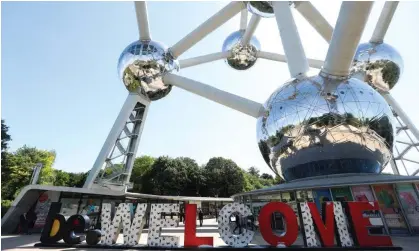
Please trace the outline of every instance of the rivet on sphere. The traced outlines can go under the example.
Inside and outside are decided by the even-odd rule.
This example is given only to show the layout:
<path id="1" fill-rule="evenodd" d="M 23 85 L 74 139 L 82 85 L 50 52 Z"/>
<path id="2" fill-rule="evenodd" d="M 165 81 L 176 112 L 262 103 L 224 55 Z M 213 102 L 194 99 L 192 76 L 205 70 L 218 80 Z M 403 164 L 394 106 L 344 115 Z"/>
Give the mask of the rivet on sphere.
<path id="1" fill-rule="evenodd" d="M 398 81 L 403 70 L 403 61 L 398 51 L 388 44 L 382 43 L 363 43 L 358 46 L 351 69 L 351 76 L 366 82 L 374 88 L 381 92 L 387 92 L 393 88 Z"/>
<path id="2" fill-rule="evenodd" d="M 264 18 L 269 18 L 274 16 L 274 11 L 270 1 L 249 1 L 247 4 L 247 8 L 250 13 L 257 15 Z"/>
<path id="3" fill-rule="evenodd" d="M 256 37 L 252 36 L 248 44 L 244 45 L 241 44 L 241 40 L 244 34 L 245 30 L 241 30 L 234 32 L 227 37 L 223 44 L 222 50 L 223 52 L 230 51 L 231 53 L 229 57 L 227 57 L 226 61 L 228 65 L 237 70 L 246 70 L 253 66 L 256 62 L 257 58 L 257 53 L 260 49 L 260 44 Z"/>
<path id="4" fill-rule="evenodd" d="M 178 69 L 178 64 L 176 60 L 174 60 L 171 54 L 165 46 L 155 41 L 135 41 L 128 46 L 122 53 L 119 59 L 118 66 L 118 71 L 119 75 L 129 92 L 138 92 L 153 101 L 165 97 L 171 90 L 171 86 L 163 83 L 162 76 L 164 73 L 173 71 L 174 69 Z"/>
<path id="5" fill-rule="evenodd" d="M 382 96 L 370 86 L 355 78 L 340 80 L 318 75 L 290 81 L 284 84 L 273 93 L 264 105 L 266 112 L 262 117 L 258 118 L 257 127 L 258 144 L 263 157 L 272 170 L 286 180 L 292 180 L 316 176 L 347 173 L 380 173 L 391 158 L 391 152 L 395 135 L 395 127 L 392 122 L 393 115 L 389 106 Z M 365 95 L 360 93 L 372 93 L 372 95 Z"/>

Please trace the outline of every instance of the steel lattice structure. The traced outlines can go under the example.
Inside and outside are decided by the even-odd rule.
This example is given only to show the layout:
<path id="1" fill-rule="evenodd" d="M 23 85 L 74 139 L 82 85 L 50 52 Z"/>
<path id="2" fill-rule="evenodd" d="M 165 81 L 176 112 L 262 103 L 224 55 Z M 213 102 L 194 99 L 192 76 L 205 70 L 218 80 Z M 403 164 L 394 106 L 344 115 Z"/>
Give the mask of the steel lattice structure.
<path id="1" fill-rule="evenodd" d="M 350 77 L 354 57 L 374 2 L 343 2 L 335 28 L 331 26 L 316 8 L 309 2 L 259 2 L 255 4 L 251 2 L 231 2 L 168 49 L 156 42 L 152 41 L 147 14 L 147 6 L 145 2 L 134 2 L 139 31 L 139 40 L 127 47 L 120 59 L 120 73 L 123 81 L 130 92 L 93 166 L 85 183 L 84 188 L 104 188 L 122 190 L 129 188 L 129 179 L 149 106 L 152 100 L 161 98 L 168 94 L 172 85 L 259 119 L 268 111 L 262 104 L 215 88 L 206 84 L 173 74 L 173 69 L 181 69 L 217 60 L 224 59 L 233 67 L 248 67 L 255 58 L 260 58 L 287 63 L 291 78 L 298 81 L 306 77 L 309 67 L 321 69 L 320 74 L 330 79 L 344 80 Z M 407 154 L 414 151 L 419 152 L 419 131 L 386 89 L 379 91 L 391 108 L 399 124 L 393 152 L 394 156 L 390 163 L 394 174 L 419 175 L 419 161 L 409 158 Z M 225 51 L 185 59 L 178 59 L 182 54 L 223 24 L 240 12 L 240 31 L 233 37 L 235 44 L 225 46 Z M 299 12 L 330 45 L 325 61 L 306 58 L 299 34 L 293 16 L 293 9 Z M 252 38 L 261 18 L 274 17 L 277 23 L 285 55 L 258 50 Z M 386 2 L 369 43 L 381 45 L 399 2 Z M 409 173 L 405 166 L 406 162 L 418 165 L 414 172 Z M 402 139 L 399 135 L 406 132 L 407 139 Z M 129 52 L 137 61 L 126 56 Z M 248 23 L 248 13 L 253 14 Z M 402 165 L 405 171 L 399 172 Z M 399 146 L 404 144 L 405 148 Z"/>

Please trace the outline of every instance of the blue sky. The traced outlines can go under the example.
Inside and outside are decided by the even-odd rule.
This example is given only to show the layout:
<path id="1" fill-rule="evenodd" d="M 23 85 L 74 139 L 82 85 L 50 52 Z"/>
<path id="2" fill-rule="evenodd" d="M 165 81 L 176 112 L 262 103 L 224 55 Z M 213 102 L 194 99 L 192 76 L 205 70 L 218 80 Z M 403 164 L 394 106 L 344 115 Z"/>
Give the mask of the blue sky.
<path id="1" fill-rule="evenodd" d="M 126 89 L 118 78 L 116 67 L 119 55 L 126 46 L 138 38 L 138 33 L 133 2 L 2 2 L 2 43 L 1 47 L 2 73 L 1 115 L 9 126 L 13 140 L 10 145 L 12 151 L 25 144 L 42 149 L 56 149 L 57 157 L 54 167 L 65 171 L 82 172 L 90 169 L 127 95 Z M 196 159 L 199 164 L 205 164 L 212 156 L 221 156 L 232 159 L 245 169 L 255 165 L 263 172 L 270 172 L 260 154 L 256 142 L 256 120 L 250 117 L 174 87 L 172 92 L 162 100 L 153 102 L 150 108 L 137 155 L 147 154 L 153 156 L 167 155 L 175 157 L 186 156 Z M 289 78 L 288 67 L 284 64 L 259 59 L 253 68 L 245 72 L 239 72 L 230 68 L 222 61 L 215 62 L 181 70 L 179 74 L 256 101 L 263 103 L 274 90 Z M 414 31 L 414 25 L 419 24 L 419 2 L 401 2 L 384 41 L 398 49 L 403 57 L 405 66 L 402 78 L 392 93 L 415 124 L 419 124 L 419 114 L 416 106 L 419 90 L 417 79 L 419 48 L 419 33 Z M 226 4 L 218 2 L 150 2 L 148 6 L 151 36 L 155 40 L 171 46 Z M 239 28 L 239 15 L 225 24 L 180 57 L 187 58 L 220 51 L 224 40 L 228 35 Z M 328 45 L 298 13 L 293 12 L 307 56 L 318 59 L 324 59 Z M 256 32 L 264 51 L 283 53 L 278 31 L 274 19 L 262 19 Z M 333 26 L 339 13 L 340 1 L 315 1 L 315 5 Z M 361 41 L 367 41 L 371 35 L 384 2 L 376 2 Z"/>

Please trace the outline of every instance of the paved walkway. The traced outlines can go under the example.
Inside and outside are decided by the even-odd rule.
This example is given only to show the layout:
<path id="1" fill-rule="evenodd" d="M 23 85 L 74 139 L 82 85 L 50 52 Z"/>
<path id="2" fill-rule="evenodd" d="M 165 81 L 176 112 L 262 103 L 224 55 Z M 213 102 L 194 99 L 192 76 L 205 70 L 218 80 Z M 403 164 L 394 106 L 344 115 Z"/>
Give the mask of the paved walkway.
<path id="1" fill-rule="evenodd" d="M 35 234 L 33 235 L 10 235 L 1 237 L 1 250 L 8 250 L 12 251 L 19 250 L 40 250 L 40 248 L 35 248 L 34 244 L 39 242 L 40 234 Z M 197 236 L 210 236 L 214 237 L 214 246 L 225 246 L 225 244 L 219 236 L 218 231 L 217 224 L 214 219 L 206 219 L 204 223 L 203 227 L 197 227 Z M 392 237 L 393 243 L 396 246 L 402 246 L 404 251 L 417 251 L 419 246 L 419 236 L 409 236 L 407 237 Z M 163 235 L 179 236 L 181 245 L 184 243 L 183 224 L 182 224 L 177 228 L 164 230 Z M 263 239 L 259 232 L 256 232 L 251 244 L 252 245 L 268 245 Z M 144 230 L 140 239 L 140 244 L 145 245 L 147 242 L 147 231 Z M 61 249 L 52 249 L 48 248 L 48 250 L 94 250 L 92 249 L 77 249 L 73 248 Z M 294 245 L 304 245 L 300 235 Z M 121 234 L 118 239 L 117 243 L 123 243 L 123 235 Z M 114 249 L 100 249 L 103 250 L 116 250 Z"/>

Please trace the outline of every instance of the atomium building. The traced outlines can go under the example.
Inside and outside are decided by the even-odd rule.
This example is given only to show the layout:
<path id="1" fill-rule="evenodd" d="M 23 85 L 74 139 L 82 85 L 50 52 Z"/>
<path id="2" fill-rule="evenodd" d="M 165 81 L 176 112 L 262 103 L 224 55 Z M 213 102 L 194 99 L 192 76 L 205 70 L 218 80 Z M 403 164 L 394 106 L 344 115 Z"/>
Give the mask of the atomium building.
<path id="1" fill-rule="evenodd" d="M 61 202 L 63 206 L 61 212 L 67 216 L 82 212 L 86 212 L 95 224 L 100 224 L 100 212 L 102 203 L 111 203 L 115 206 L 122 202 L 143 203 L 197 203 L 209 215 L 226 204 L 236 201 L 246 204 L 256 218 L 261 208 L 268 202 L 279 201 L 288 203 L 297 211 L 297 203 L 307 201 L 315 202 L 319 209 L 324 201 L 378 201 L 381 211 L 375 214 L 377 220 L 372 231 L 376 234 L 419 234 L 419 167 L 409 172 L 405 167 L 406 162 L 418 165 L 418 162 L 405 155 L 414 150 L 419 157 L 419 131 L 389 92 L 399 81 L 403 70 L 403 61 L 399 51 L 382 41 L 399 2 L 386 2 L 370 40 L 362 44 L 360 40 L 372 7 L 372 2 L 344 2 L 341 7 L 336 27 L 332 27 L 316 8 L 309 2 L 231 2 L 172 46 L 168 47 L 151 39 L 146 2 L 134 2 L 139 30 L 139 39 L 128 45 L 119 58 L 118 67 L 119 78 L 129 93 L 90 171 L 83 188 L 37 186 L 35 177 L 33 183 L 22 190 L 2 220 L 2 232 L 7 233 L 16 228 L 20 215 L 31 209 L 37 210 L 40 229 L 52 202 Z M 153 102 L 163 102 L 173 88 L 179 88 L 230 108 L 254 118 L 256 130 L 253 137 L 267 166 L 285 182 L 258 190 L 236 194 L 229 198 L 211 198 L 151 195 L 130 193 L 130 180 L 133 164 L 149 109 Z M 261 60 L 287 63 L 290 77 L 285 83 L 278 83 L 278 87 L 262 104 L 176 74 L 184 68 L 211 62 L 217 60 L 225 60 L 226 66 L 239 71 L 249 70 Z M 220 51 L 191 58 L 182 58 L 182 54 L 235 15 L 240 15 L 240 29 L 227 35 Z M 293 12 L 299 12 L 313 27 L 330 46 L 324 61 L 306 57 L 293 16 Z M 264 51 L 254 33 L 261 20 L 266 18 L 275 18 L 285 55 Z M 284 232 L 284 223 L 280 214 L 272 216 L 272 228 Z M 320 69 L 316 75 L 308 75 L 309 67 Z M 403 132 L 409 136 L 407 140 L 400 138 Z M 393 174 L 383 174 L 385 168 L 391 170 Z"/>

